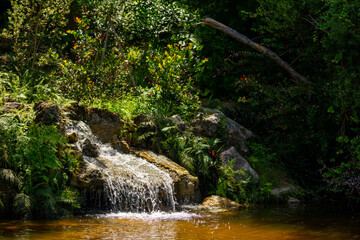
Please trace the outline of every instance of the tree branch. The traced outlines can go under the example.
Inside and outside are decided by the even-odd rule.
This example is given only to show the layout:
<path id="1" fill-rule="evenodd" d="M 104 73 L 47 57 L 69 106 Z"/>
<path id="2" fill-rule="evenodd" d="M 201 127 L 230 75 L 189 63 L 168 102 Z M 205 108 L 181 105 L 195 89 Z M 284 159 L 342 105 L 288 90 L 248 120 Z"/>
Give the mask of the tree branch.
<path id="1" fill-rule="evenodd" d="M 286 62 L 281 59 L 278 55 L 267 48 L 255 42 L 254 42 L 246 36 L 227 26 L 210 18 L 205 18 L 204 22 L 199 23 L 197 24 L 205 25 L 209 26 L 220 31 L 229 35 L 238 41 L 258 51 L 272 60 L 289 73 L 292 78 L 294 79 L 297 84 L 299 84 L 299 82 L 303 82 L 304 84 L 308 84 L 308 80 L 303 76 L 296 71 Z"/>

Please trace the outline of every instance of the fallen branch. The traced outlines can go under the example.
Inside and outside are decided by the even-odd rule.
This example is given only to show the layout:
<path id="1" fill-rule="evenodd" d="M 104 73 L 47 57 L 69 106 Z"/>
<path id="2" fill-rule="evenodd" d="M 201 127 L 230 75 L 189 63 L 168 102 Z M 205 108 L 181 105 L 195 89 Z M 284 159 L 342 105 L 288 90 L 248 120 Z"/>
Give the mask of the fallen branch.
<path id="1" fill-rule="evenodd" d="M 292 78 L 294 79 L 298 85 L 300 81 L 307 85 L 308 81 L 304 76 L 303 76 L 296 71 L 286 62 L 281 59 L 278 55 L 267 48 L 259 44 L 254 42 L 246 36 L 227 26 L 210 18 L 205 18 L 204 22 L 199 23 L 197 24 L 206 25 L 223 32 L 229 35 L 237 40 L 242 43 L 260 52 L 272 60 L 289 73 Z"/>

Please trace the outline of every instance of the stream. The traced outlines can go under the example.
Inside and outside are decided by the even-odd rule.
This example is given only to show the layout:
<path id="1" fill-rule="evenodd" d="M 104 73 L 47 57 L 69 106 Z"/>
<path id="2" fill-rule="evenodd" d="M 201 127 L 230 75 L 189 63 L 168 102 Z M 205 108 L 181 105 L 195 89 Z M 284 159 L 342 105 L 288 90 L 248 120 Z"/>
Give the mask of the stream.
<path id="1" fill-rule="evenodd" d="M 217 213 L 212 213 L 194 210 L 167 213 L 163 212 L 141 213 L 112 213 L 96 215 L 86 215 L 74 217 L 69 217 L 58 220 L 36 221 L 21 221 L 17 220 L 11 221 L 0 221 L 0 239 L 92 239 L 249 239 L 253 240 L 262 239 L 274 239 L 278 240 L 287 239 L 307 240 L 316 239 L 331 240 L 360 239 L 360 216 L 355 212 L 347 213 L 339 210 L 335 210 L 328 206 L 300 206 L 294 207 L 276 206 L 268 207 L 255 206 L 251 207 L 244 207 L 236 211 Z"/>

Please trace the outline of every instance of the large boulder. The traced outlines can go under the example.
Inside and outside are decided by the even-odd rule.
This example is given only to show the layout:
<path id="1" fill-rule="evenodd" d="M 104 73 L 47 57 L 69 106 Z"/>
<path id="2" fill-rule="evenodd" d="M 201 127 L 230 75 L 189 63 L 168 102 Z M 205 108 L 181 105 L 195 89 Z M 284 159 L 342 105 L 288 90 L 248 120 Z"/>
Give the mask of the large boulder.
<path id="1" fill-rule="evenodd" d="M 90 141 L 89 139 L 85 139 L 83 143 L 82 144 L 82 153 L 87 156 L 92 157 L 98 157 L 100 154 L 100 150 L 98 146 Z"/>
<path id="2" fill-rule="evenodd" d="M 199 118 L 196 118 L 191 121 L 190 124 L 192 126 L 192 130 L 195 135 L 206 137 L 215 138 L 219 129 L 219 125 L 221 121 L 220 115 L 217 113 L 206 116 L 200 115 Z"/>
<path id="3" fill-rule="evenodd" d="M 54 103 L 50 103 L 42 101 L 39 101 L 34 104 L 35 116 L 35 122 L 39 124 L 46 125 L 57 125 L 59 126 L 61 119 L 61 110 L 58 105 Z"/>
<path id="4" fill-rule="evenodd" d="M 298 189 L 298 188 L 291 184 L 287 184 L 289 183 L 285 184 L 281 184 L 283 185 L 276 188 L 273 188 L 271 191 L 272 195 L 273 195 L 277 197 L 281 197 L 281 195 L 287 194 L 285 195 L 294 194 Z"/>
<path id="5" fill-rule="evenodd" d="M 94 192 L 103 190 L 105 182 L 105 178 L 99 170 L 91 168 L 88 163 L 81 158 L 80 167 L 79 172 L 70 176 L 70 186 L 74 187 L 80 191 L 90 191 Z M 78 154 L 82 155 L 81 154 L 80 151 Z"/>
<path id="6" fill-rule="evenodd" d="M 235 202 L 223 197 L 215 195 L 213 195 L 204 199 L 204 200 L 202 203 L 202 209 L 207 211 L 214 212 L 223 212 L 227 211 L 234 210 L 238 209 L 241 205 L 239 203 Z"/>
<path id="7" fill-rule="evenodd" d="M 244 142 L 255 135 L 249 130 L 244 127 L 231 119 L 225 116 L 225 114 L 219 110 L 215 109 L 203 108 L 200 110 L 206 114 L 211 114 L 210 116 L 218 115 L 217 119 L 222 119 L 223 122 L 224 120 L 224 131 L 221 133 L 225 135 L 220 137 L 226 140 L 225 141 L 226 146 L 229 147 L 234 146 L 238 149 L 243 153 L 245 153 L 249 150 Z M 209 117 L 208 115 L 205 119 Z M 218 121 L 219 125 L 220 121 Z M 218 126 L 217 129 L 219 128 Z M 213 137 L 215 136 L 210 136 Z"/>
<path id="8" fill-rule="evenodd" d="M 137 156 L 142 158 L 153 164 L 159 168 L 166 172 L 172 177 L 174 184 L 175 196 L 179 204 L 182 204 L 192 202 L 200 202 L 200 197 L 199 182 L 198 178 L 193 176 L 184 168 L 172 161 L 168 158 L 162 155 L 156 154 L 154 152 L 147 150 L 134 150 L 134 152 Z"/>
<path id="9" fill-rule="evenodd" d="M 124 122 L 119 114 L 103 109 L 94 108 L 86 107 L 78 105 L 73 105 L 65 109 L 67 112 L 70 119 L 79 121 L 80 120 L 86 122 L 90 127 L 93 133 L 98 137 L 100 141 L 105 142 L 115 142 L 120 140 L 118 136 L 124 124 Z"/>
<path id="10" fill-rule="evenodd" d="M 168 118 L 168 120 L 169 120 L 175 124 L 180 132 L 182 132 L 186 131 L 189 127 L 181 118 L 179 115 L 174 115 Z"/>
<path id="11" fill-rule="evenodd" d="M 223 164 L 228 166 L 229 162 L 229 161 L 234 160 L 234 165 L 232 168 L 234 171 L 243 170 L 245 174 L 246 175 L 242 174 L 238 177 L 238 179 L 246 176 L 247 173 L 251 175 L 251 176 L 256 182 L 259 180 L 259 176 L 257 172 L 253 169 L 246 159 L 241 156 L 236 150 L 234 147 L 230 147 L 230 148 L 220 153 L 220 159 L 224 160 Z"/>

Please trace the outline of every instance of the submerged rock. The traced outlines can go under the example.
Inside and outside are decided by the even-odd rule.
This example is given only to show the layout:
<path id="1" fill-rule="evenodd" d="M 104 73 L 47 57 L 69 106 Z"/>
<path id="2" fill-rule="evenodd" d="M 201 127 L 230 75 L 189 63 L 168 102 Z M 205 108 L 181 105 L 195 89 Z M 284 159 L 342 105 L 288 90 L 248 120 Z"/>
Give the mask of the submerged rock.
<path id="1" fill-rule="evenodd" d="M 222 212 L 227 211 L 234 210 L 240 207 L 242 205 L 236 202 L 235 202 L 223 197 L 215 195 L 213 195 L 204 199 L 204 200 L 202 203 L 202 209 L 213 212 Z"/>
<path id="2" fill-rule="evenodd" d="M 147 150 L 138 150 L 134 151 L 137 156 L 142 158 L 153 164 L 170 175 L 173 180 L 174 184 L 175 196 L 179 204 L 199 202 L 200 201 L 200 197 L 199 182 L 198 178 L 193 176 L 184 168 L 172 161 L 168 158 L 162 155 L 155 154 L 154 152 Z"/>
<path id="3" fill-rule="evenodd" d="M 257 172 L 253 169 L 246 159 L 241 156 L 236 150 L 234 147 L 232 147 L 220 153 L 220 159 L 222 159 L 224 160 L 223 164 L 226 165 L 228 165 L 230 160 L 234 160 L 234 165 L 232 168 L 234 171 L 243 170 L 251 175 L 253 179 L 257 182 L 259 180 L 259 176 Z M 243 174 L 239 176 L 241 176 L 245 177 L 246 175 L 244 176 Z"/>

